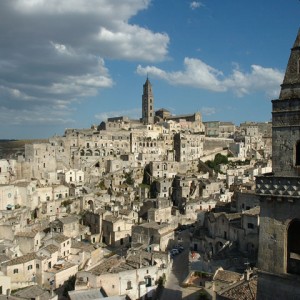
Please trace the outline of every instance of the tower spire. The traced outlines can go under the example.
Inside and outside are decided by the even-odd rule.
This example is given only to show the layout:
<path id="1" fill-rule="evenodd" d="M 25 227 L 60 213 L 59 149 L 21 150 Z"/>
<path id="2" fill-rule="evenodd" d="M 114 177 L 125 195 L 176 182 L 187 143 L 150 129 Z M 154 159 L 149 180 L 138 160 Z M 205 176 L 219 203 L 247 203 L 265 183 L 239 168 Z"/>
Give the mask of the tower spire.
<path id="1" fill-rule="evenodd" d="M 291 52 L 287 66 L 286 71 L 284 78 L 283 83 L 281 86 L 281 90 L 279 98 L 280 100 L 291 99 L 299 99 L 300 97 L 300 30 L 299 28 L 298 33 L 296 39 L 293 46 L 291 50 Z"/>
<path id="2" fill-rule="evenodd" d="M 153 124 L 154 122 L 154 99 L 152 91 L 152 86 L 150 82 L 148 76 L 148 72 L 147 74 L 147 78 L 145 83 L 143 86 L 142 105 L 142 120 L 144 124 Z"/>

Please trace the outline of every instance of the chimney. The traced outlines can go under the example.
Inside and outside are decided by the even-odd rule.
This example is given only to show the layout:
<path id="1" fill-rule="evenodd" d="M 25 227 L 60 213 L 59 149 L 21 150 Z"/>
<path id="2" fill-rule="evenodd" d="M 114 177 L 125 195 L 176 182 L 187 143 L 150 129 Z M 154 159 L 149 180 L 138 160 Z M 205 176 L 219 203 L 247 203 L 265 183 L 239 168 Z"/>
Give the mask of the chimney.
<path id="1" fill-rule="evenodd" d="M 244 279 L 245 281 L 249 281 L 253 272 L 249 266 L 247 266 L 246 270 L 244 272 Z"/>

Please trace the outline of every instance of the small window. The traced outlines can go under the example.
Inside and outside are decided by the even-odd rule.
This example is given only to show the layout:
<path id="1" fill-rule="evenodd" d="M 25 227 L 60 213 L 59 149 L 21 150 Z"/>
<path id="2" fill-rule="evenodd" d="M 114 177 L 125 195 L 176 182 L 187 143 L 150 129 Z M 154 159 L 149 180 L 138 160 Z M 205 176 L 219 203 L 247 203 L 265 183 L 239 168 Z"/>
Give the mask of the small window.
<path id="1" fill-rule="evenodd" d="M 18 273 L 18 269 L 14 269 L 13 272 L 13 274 L 17 274 Z"/>
<path id="2" fill-rule="evenodd" d="M 132 286 L 131 281 L 127 281 L 127 290 L 133 289 L 132 288 Z"/>
<path id="3" fill-rule="evenodd" d="M 29 265 L 28 268 L 28 270 L 31 270 L 32 269 L 32 265 Z"/>
<path id="4" fill-rule="evenodd" d="M 39 264 L 36 264 L 36 269 L 39 269 Z"/>
<path id="5" fill-rule="evenodd" d="M 254 229 L 254 224 L 252 223 L 248 223 L 248 229 Z"/>

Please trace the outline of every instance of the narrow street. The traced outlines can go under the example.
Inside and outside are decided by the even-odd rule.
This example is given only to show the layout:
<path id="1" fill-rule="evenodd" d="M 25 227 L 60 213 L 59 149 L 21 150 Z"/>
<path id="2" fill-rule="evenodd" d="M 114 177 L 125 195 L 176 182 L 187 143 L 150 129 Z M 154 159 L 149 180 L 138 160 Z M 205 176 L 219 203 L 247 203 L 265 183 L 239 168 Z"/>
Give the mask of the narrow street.
<path id="1" fill-rule="evenodd" d="M 159 300 L 170 300 L 168 299 L 177 300 L 182 300 L 182 289 L 180 285 L 187 276 L 189 271 L 189 251 L 190 243 L 189 236 L 189 232 L 190 231 L 186 230 L 182 232 L 179 235 L 183 240 L 184 251 L 173 258 L 173 267 Z"/>

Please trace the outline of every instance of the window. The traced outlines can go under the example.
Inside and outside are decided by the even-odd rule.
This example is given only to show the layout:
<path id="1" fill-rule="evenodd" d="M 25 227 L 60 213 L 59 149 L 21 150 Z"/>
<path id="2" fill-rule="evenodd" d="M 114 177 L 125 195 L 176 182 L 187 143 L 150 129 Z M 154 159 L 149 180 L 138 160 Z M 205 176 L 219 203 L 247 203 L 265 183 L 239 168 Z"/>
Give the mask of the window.
<path id="1" fill-rule="evenodd" d="M 32 265 L 30 265 L 26 268 L 29 270 L 33 269 L 32 268 Z"/>
<path id="2" fill-rule="evenodd" d="M 149 276 L 150 277 L 146 277 L 145 279 L 146 285 L 146 287 L 150 287 L 152 282 L 151 281 L 151 277 Z"/>
<path id="3" fill-rule="evenodd" d="M 133 289 L 132 288 L 132 286 L 131 281 L 127 281 L 127 290 Z"/>
<path id="4" fill-rule="evenodd" d="M 247 224 L 248 228 L 249 229 L 254 229 L 254 224 L 253 223 L 249 223 Z"/>
<path id="5" fill-rule="evenodd" d="M 36 264 L 36 269 L 39 269 L 39 264 Z"/>
<path id="6" fill-rule="evenodd" d="M 18 273 L 18 269 L 14 269 L 13 272 L 13 274 L 17 274 Z"/>

